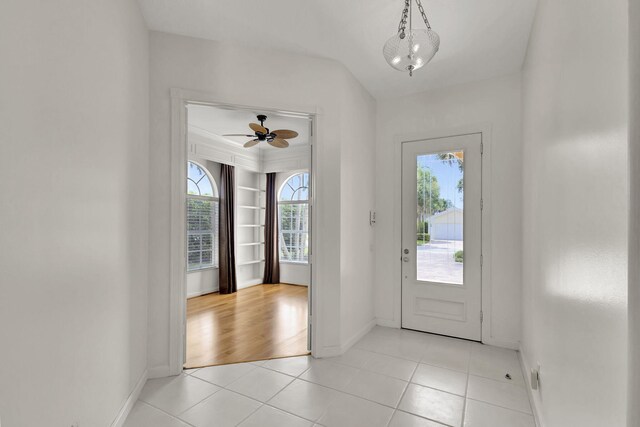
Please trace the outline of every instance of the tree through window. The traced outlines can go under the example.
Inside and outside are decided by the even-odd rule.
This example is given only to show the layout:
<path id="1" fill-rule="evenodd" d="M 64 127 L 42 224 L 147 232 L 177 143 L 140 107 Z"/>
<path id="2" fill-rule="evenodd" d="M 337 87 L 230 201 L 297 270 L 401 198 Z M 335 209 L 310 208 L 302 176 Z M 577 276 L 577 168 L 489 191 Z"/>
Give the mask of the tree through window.
<path id="1" fill-rule="evenodd" d="M 308 225 L 309 217 L 308 213 L 309 207 L 309 174 L 305 172 L 296 174 L 288 178 L 280 189 L 278 196 L 280 261 L 306 263 L 308 262 L 308 248 L 309 240 Z"/>
<path id="2" fill-rule="evenodd" d="M 204 167 L 194 162 L 189 161 L 187 167 L 187 263 L 188 271 L 192 271 L 212 267 L 218 267 L 218 208 L 219 202 L 217 188 L 214 181 Z"/>

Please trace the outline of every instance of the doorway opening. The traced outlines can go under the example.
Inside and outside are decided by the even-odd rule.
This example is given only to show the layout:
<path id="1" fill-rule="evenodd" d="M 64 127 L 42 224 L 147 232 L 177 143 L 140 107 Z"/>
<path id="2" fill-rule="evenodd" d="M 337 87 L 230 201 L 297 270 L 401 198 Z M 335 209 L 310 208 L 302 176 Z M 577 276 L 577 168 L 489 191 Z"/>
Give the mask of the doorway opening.
<path id="1" fill-rule="evenodd" d="M 309 298 L 311 286 L 311 226 L 313 181 L 311 167 L 313 117 L 307 114 L 271 112 L 217 105 L 187 104 L 186 113 L 187 159 L 185 228 L 187 240 L 185 257 L 186 275 L 184 368 L 193 368 L 309 354 Z"/>
<path id="2" fill-rule="evenodd" d="M 401 316 L 403 328 L 480 341 L 482 335 L 482 133 L 462 135 L 406 142 L 402 144 L 402 257 Z"/>

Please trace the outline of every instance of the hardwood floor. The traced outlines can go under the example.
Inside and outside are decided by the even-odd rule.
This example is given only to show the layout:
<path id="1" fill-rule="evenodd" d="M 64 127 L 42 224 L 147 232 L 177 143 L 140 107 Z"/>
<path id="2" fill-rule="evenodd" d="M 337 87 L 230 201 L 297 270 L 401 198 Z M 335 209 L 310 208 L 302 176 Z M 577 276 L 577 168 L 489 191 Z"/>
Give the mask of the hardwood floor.
<path id="1" fill-rule="evenodd" d="M 215 293 L 189 299 L 187 303 L 187 351 L 185 368 L 191 368 L 307 354 L 307 314 L 308 306 L 307 287 L 286 284 L 259 285 L 244 289 L 233 294 L 223 295 Z"/>

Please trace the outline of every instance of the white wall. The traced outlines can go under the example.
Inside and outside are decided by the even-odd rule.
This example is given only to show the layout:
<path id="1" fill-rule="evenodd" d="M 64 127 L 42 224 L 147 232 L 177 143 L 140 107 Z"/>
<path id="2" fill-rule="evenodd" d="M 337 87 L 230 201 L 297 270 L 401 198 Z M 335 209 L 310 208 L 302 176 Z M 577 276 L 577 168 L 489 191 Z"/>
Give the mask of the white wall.
<path id="1" fill-rule="evenodd" d="M 208 268 L 206 269 L 192 271 L 187 273 L 187 298 L 199 296 L 219 291 L 219 281 L 218 283 L 219 272 L 217 268 Z"/>
<path id="2" fill-rule="evenodd" d="M 294 263 L 280 262 L 280 283 L 308 286 L 310 282 L 310 268 L 308 264 Z"/>
<path id="3" fill-rule="evenodd" d="M 627 350 L 627 179 L 628 175 L 627 140 L 627 45 L 627 0 L 564 1 L 540 0 L 524 69 L 523 133 L 524 137 L 523 224 L 523 354 L 528 366 L 541 363 L 541 388 L 533 395 L 545 427 L 581 426 L 624 426 L 626 410 Z"/>
<path id="4" fill-rule="evenodd" d="M 630 137 L 629 141 L 630 175 L 630 210 L 629 220 L 629 283 L 628 308 L 629 324 L 629 358 L 628 362 L 629 370 L 629 382 L 627 402 L 628 426 L 638 425 L 640 421 L 640 405 L 636 404 L 640 401 L 640 0 L 630 0 L 629 5 L 629 32 L 630 88 L 629 92 L 630 100 Z"/>
<path id="5" fill-rule="evenodd" d="M 377 115 L 376 184 L 377 217 L 376 232 L 376 316 L 379 324 L 400 327 L 400 277 L 393 274 L 400 255 L 390 242 L 394 241 L 394 222 L 400 219 L 394 217 L 394 138 L 399 135 L 439 132 L 478 124 L 491 126 L 492 165 L 487 165 L 491 170 L 491 252 L 491 301 L 490 324 L 491 336 L 483 336 L 483 340 L 499 345 L 516 346 L 520 338 L 521 266 L 521 153 L 521 83 L 519 74 L 500 78 L 430 91 L 410 96 L 379 101 Z"/>
<path id="6" fill-rule="evenodd" d="M 148 201 L 148 33 L 135 0 L 56 1 L 4 0 L 0 4 L 0 212 L 0 348 L 0 414 L 2 426 L 69 426 L 76 421 L 81 426 L 109 426 L 146 370 Z"/>
<path id="7" fill-rule="evenodd" d="M 314 330 L 319 341 L 315 349 L 320 355 L 340 352 L 344 339 L 340 330 L 361 330 L 372 317 L 371 302 L 359 300 L 353 308 L 357 315 L 340 318 L 342 269 L 352 271 L 356 268 L 364 272 L 363 278 L 355 277 L 354 281 L 362 280 L 362 290 L 371 292 L 371 281 L 367 281 L 367 272 L 373 270 L 373 258 L 368 251 L 355 257 L 356 262 L 347 266 L 341 263 L 341 244 L 352 241 L 359 246 L 366 236 L 341 232 L 343 222 L 337 212 L 344 217 L 368 208 L 355 205 L 373 206 L 373 181 L 358 180 L 358 189 L 365 195 L 348 199 L 335 196 L 353 188 L 349 181 L 358 178 L 351 173 L 341 176 L 344 169 L 341 162 L 353 160 L 357 171 L 367 170 L 353 154 L 341 152 L 348 145 L 364 149 L 366 157 L 373 148 L 373 135 L 364 124 L 370 125 L 370 115 L 376 103 L 347 70 L 340 64 L 327 60 L 256 49 L 192 38 L 151 32 L 150 84 L 151 126 L 151 183 L 149 325 L 149 363 L 155 376 L 169 373 L 169 295 L 170 181 L 170 88 L 178 88 L 205 91 L 225 102 L 242 105 L 294 109 L 296 105 L 318 107 L 316 156 L 319 181 L 316 186 L 317 206 L 316 213 L 323 239 L 319 243 L 319 252 L 315 254 L 318 296 L 322 302 L 321 310 L 315 313 L 315 321 L 322 325 Z M 255 69 L 257 63 L 261 64 L 258 79 Z M 355 124 L 359 132 L 346 130 Z M 344 302 L 353 303 L 346 297 Z"/>
<path id="8" fill-rule="evenodd" d="M 343 110 L 340 121 L 340 174 L 341 178 L 340 207 L 340 227 L 341 231 L 340 249 L 341 317 L 343 322 L 342 333 L 342 350 L 344 351 L 375 324 L 374 291 L 374 273 L 375 265 L 374 228 L 369 225 L 369 212 L 375 209 L 375 188 L 376 178 L 375 157 L 375 131 L 376 105 L 368 94 L 355 82 L 350 74 L 343 74 L 343 83 L 334 90 L 334 95 L 338 94 Z M 325 228 L 320 228 L 313 236 L 330 240 Z M 331 160 L 337 161 L 337 152 Z M 336 211 L 327 213 L 336 217 Z"/>

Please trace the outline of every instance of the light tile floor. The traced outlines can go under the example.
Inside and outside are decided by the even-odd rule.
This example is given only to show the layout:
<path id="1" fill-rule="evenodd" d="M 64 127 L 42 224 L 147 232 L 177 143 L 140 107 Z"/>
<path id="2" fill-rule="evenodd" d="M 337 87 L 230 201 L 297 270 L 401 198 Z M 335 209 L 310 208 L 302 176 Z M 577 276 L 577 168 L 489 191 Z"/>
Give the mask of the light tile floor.
<path id="1" fill-rule="evenodd" d="M 455 339 L 404 330 L 376 327 L 343 356 L 327 359 L 313 359 L 307 356 L 188 370 L 179 376 L 148 381 L 125 424 L 126 427 L 224 427 L 228 426 L 293 427 L 377 427 L 463 427 L 535 427 L 523 377 L 516 352 Z"/>

